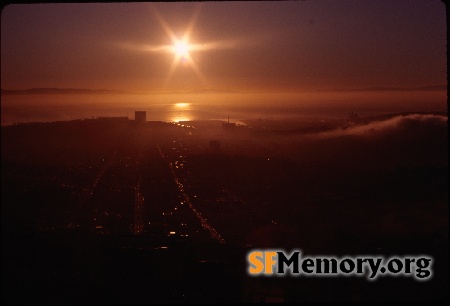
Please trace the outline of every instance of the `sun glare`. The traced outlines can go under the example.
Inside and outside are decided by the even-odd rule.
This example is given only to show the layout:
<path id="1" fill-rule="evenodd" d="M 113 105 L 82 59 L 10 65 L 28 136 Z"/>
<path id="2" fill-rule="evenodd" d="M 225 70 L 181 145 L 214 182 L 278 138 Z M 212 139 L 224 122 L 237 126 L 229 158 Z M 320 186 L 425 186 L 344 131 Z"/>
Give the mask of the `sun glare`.
<path id="1" fill-rule="evenodd" d="M 180 103 L 176 103 L 175 106 L 178 108 L 185 108 L 189 106 L 189 103 L 181 102 Z"/>
<path id="2" fill-rule="evenodd" d="M 170 81 L 171 76 L 179 65 L 183 67 L 190 67 L 195 73 L 199 79 L 204 85 L 207 83 L 199 68 L 196 64 L 191 53 L 207 50 L 205 49 L 203 44 L 190 43 L 190 39 L 193 29 L 194 24 L 199 14 L 200 6 L 198 6 L 184 33 L 177 36 L 156 9 L 154 11 L 156 17 L 160 22 L 163 28 L 171 40 L 172 44 L 153 47 L 149 50 L 159 52 L 168 52 L 173 54 L 174 56 L 171 66 L 170 66 L 168 75 L 164 83 L 164 88 Z"/>
<path id="3" fill-rule="evenodd" d="M 189 44 L 183 41 L 177 41 L 174 45 L 174 51 L 177 56 L 184 58 L 189 56 Z"/>

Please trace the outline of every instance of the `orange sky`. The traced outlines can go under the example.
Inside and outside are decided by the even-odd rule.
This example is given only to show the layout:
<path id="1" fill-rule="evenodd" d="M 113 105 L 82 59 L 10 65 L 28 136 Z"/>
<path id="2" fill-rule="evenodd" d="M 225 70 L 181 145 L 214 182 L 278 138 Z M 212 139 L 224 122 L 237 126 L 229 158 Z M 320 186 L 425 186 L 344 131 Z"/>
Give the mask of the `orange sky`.
<path id="1" fill-rule="evenodd" d="M 2 12 L 1 27 L 1 89 L 20 89 L 50 87 L 124 90 L 138 92 L 181 92 L 208 89 L 254 92 L 292 92 L 308 90 L 353 89 L 379 87 L 402 87 L 406 88 L 441 85 L 447 85 L 446 56 L 446 20 L 444 4 L 439 0 L 385 1 L 378 0 L 317 1 L 135 3 L 23 4 L 6 6 Z M 176 39 L 181 39 L 188 34 L 191 48 L 187 58 L 177 58 L 170 48 Z"/>

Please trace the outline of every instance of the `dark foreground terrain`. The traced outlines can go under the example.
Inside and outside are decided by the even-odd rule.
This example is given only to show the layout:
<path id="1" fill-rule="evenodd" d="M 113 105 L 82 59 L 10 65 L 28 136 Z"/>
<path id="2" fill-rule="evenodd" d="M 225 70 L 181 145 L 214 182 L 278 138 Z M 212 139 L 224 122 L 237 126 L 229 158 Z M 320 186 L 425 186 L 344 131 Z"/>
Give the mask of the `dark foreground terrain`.
<path id="1" fill-rule="evenodd" d="M 448 134 L 446 114 L 392 114 L 384 116 L 340 121 L 290 124 L 262 119 L 246 122 L 247 126 L 224 125 L 217 121 L 171 123 L 155 122 L 138 123 L 124 118 L 106 118 L 49 123 L 33 123 L 2 127 L 2 298 L 9 303 L 91 304 L 241 301 L 258 302 L 347 301 L 430 301 L 446 299 L 448 295 Z M 422 283 L 411 277 L 380 277 L 374 282 L 361 277 L 274 277 L 252 278 L 247 275 L 246 254 L 256 248 L 298 249 L 311 256 L 377 255 L 384 256 L 426 255 L 433 257 L 433 278 Z"/>

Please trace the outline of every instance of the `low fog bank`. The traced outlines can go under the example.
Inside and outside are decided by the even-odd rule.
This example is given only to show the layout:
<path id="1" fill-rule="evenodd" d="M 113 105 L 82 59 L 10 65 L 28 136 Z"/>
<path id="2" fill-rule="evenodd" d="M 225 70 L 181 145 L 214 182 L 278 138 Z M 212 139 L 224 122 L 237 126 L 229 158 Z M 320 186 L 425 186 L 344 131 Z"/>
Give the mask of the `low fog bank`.
<path id="1" fill-rule="evenodd" d="M 418 135 L 438 133 L 444 128 L 446 128 L 448 123 L 448 116 L 425 114 L 409 114 L 411 115 L 396 116 L 385 120 L 375 121 L 364 124 L 354 124 L 344 128 L 340 128 L 330 131 L 319 133 L 315 136 L 324 138 L 331 137 L 336 137 L 348 135 L 361 135 L 359 136 L 379 135 L 391 133 L 396 133 L 409 134 Z"/>
<path id="2" fill-rule="evenodd" d="M 347 169 L 372 169 L 376 170 L 387 169 L 394 169 L 398 167 L 448 167 L 448 161 L 448 120 L 447 116 L 434 114 L 409 114 L 405 115 L 386 115 L 369 118 L 360 118 L 358 122 L 332 121 L 300 122 L 295 129 L 293 124 L 284 124 L 291 127 L 284 130 L 278 128 L 281 124 L 268 125 L 263 128 L 252 128 L 251 121 L 248 128 L 242 127 L 232 131 L 225 131 L 218 126 L 214 129 L 205 129 L 197 132 L 199 143 L 207 146 L 209 140 L 215 140 L 220 141 L 222 154 L 234 156 L 248 156 L 272 159 L 288 160 L 303 165 L 312 172 L 322 170 L 326 172 L 343 171 Z"/>

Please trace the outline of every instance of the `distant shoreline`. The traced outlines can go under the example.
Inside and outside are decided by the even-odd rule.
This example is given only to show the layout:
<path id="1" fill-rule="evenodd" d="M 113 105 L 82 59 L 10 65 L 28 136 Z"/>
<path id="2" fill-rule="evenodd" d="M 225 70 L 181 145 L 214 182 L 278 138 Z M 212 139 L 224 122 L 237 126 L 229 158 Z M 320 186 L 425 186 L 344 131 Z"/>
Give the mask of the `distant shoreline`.
<path id="1" fill-rule="evenodd" d="M 84 118 L 80 118 L 65 120 L 43 121 L 39 121 L 17 122 L 9 124 L 1 125 L 1 128 L 17 126 L 28 126 L 36 124 L 39 125 L 52 124 L 91 121 L 112 121 L 116 120 L 133 122 L 135 120 L 126 116 L 99 116 L 101 117 Z M 389 112 L 382 114 L 364 116 L 360 117 L 362 125 L 373 121 L 380 121 L 399 116 L 418 115 L 428 115 L 448 117 L 448 112 L 444 111 L 432 111 L 416 112 L 407 111 L 403 112 Z M 262 118 L 258 119 L 252 119 L 236 120 L 245 125 L 250 125 L 256 122 L 264 122 L 268 123 L 273 122 L 280 122 L 284 121 L 289 122 L 300 121 L 303 119 L 297 118 L 298 119 L 292 118 Z M 179 121 L 179 123 L 187 124 L 194 123 L 217 123 L 226 122 L 226 119 L 193 119 L 191 120 L 187 120 Z M 177 122 L 162 120 L 147 120 L 146 124 L 161 123 L 175 123 Z M 288 128 L 284 129 L 277 129 L 280 130 L 291 130 Z M 340 119 L 345 121 L 345 118 Z"/>
<path id="2" fill-rule="evenodd" d="M 163 92 L 135 92 L 123 90 L 100 89 L 70 88 L 32 88 L 28 89 L 1 89 L 1 94 L 4 95 L 27 94 L 151 94 L 160 94 Z M 432 86 L 410 87 L 370 87 L 364 88 L 342 89 L 328 89 L 306 90 L 299 90 L 298 93 L 315 92 L 319 93 L 334 92 L 361 92 L 398 91 L 402 92 L 407 91 L 448 91 L 448 85 L 433 85 Z M 222 89 L 202 89 L 198 90 L 194 90 L 183 92 L 166 92 L 166 94 L 191 94 L 214 93 L 221 94 L 225 93 L 244 94 L 250 94 L 253 92 L 244 92 Z M 255 92 L 255 94 L 260 94 L 265 92 Z M 276 94 L 281 92 L 272 92 Z"/>

